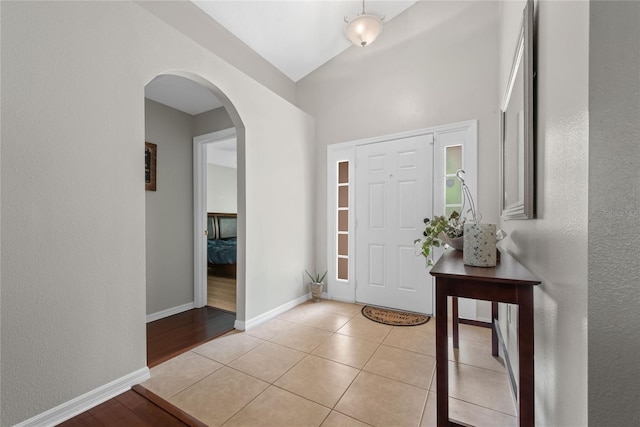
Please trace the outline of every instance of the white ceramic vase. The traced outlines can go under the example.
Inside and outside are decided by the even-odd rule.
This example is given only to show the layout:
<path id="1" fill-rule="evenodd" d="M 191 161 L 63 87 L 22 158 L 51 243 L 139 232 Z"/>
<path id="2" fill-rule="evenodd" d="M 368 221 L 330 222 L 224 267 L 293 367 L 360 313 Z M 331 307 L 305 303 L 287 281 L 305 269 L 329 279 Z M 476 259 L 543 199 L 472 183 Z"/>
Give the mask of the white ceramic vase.
<path id="1" fill-rule="evenodd" d="M 496 224 L 490 224 L 470 223 L 468 222 L 464 224 L 464 237 L 463 260 L 464 264 L 472 266 L 483 267 L 495 267 L 497 262 L 496 255 Z"/>

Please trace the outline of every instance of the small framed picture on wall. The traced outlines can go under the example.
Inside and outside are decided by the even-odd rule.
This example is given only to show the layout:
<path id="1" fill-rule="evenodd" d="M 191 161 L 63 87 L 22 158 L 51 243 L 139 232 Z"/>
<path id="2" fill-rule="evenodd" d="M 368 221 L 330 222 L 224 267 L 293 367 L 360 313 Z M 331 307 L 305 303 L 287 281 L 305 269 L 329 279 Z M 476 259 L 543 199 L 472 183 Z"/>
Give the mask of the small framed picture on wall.
<path id="1" fill-rule="evenodd" d="M 157 145 L 149 142 L 145 142 L 145 191 L 156 191 L 156 173 L 157 151 Z"/>

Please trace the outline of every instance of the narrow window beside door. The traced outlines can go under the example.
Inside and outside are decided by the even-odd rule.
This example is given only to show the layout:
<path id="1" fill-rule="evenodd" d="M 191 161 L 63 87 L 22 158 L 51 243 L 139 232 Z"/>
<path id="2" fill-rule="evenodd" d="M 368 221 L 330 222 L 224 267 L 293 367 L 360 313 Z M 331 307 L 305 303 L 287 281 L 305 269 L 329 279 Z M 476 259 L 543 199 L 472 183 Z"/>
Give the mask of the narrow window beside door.
<path id="1" fill-rule="evenodd" d="M 337 267 L 337 279 L 346 281 L 349 277 L 348 266 L 349 252 L 348 248 L 349 232 L 349 161 L 340 161 L 338 165 L 337 193 L 338 197 L 337 210 Z"/>
<path id="2" fill-rule="evenodd" d="M 462 216 L 465 214 L 461 212 L 462 206 L 462 190 L 460 181 L 456 177 L 456 171 L 462 168 L 462 145 L 454 145 L 445 147 L 445 187 L 444 191 L 445 195 L 445 214 L 448 218 L 453 211 L 457 211 Z"/>

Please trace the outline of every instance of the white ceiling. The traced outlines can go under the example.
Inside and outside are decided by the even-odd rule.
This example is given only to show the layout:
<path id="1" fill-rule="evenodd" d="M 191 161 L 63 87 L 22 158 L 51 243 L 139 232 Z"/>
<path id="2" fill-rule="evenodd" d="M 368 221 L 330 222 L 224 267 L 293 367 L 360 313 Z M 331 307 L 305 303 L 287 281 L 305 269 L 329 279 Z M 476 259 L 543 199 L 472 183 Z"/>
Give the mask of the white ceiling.
<path id="1" fill-rule="evenodd" d="M 344 17 L 350 19 L 362 12 L 362 1 L 314 0 L 190 0 L 229 31 L 295 82 L 299 80 L 352 45 L 346 37 Z M 212 92 L 187 79 L 169 75 L 159 75 L 145 87 L 145 97 L 192 115 L 218 108 L 222 105 Z M 365 4 L 365 12 L 385 16 L 385 23 L 417 2 L 401 0 L 367 0 Z"/>
<path id="2" fill-rule="evenodd" d="M 145 97 L 189 114 L 194 115 L 217 108 L 221 107 L 222 105 L 215 95 L 209 90 L 205 89 L 200 85 L 188 79 L 171 75 L 159 75 L 145 86 Z"/>
<path id="3" fill-rule="evenodd" d="M 362 12 L 362 1 L 315 0 L 263 1 L 249 0 L 234 1 L 216 0 L 191 0 L 196 5 L 229 31 L 295 82 L 299 80 L 352 45 L 344 34 L 346 24 L 344 20 L 345 16 L 350 19 Z M 385 23 L 418 1 L 392 0 L 369 0 L 364 3 L 366 12 L 385 16 Z"/>

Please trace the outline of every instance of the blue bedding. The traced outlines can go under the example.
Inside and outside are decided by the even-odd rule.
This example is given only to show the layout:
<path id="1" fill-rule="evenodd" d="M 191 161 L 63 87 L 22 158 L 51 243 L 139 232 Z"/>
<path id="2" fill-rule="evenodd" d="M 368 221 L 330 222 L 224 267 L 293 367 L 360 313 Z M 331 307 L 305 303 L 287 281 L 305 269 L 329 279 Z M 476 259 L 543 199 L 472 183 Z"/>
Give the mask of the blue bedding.
<path id="1" fill-rule="evenodd" d="M 212 239 L 208 240 L 208 262 L 212 264 L 236 264 L 237 244 L 237 238 L 229 238 L 227 239 Z"/>

